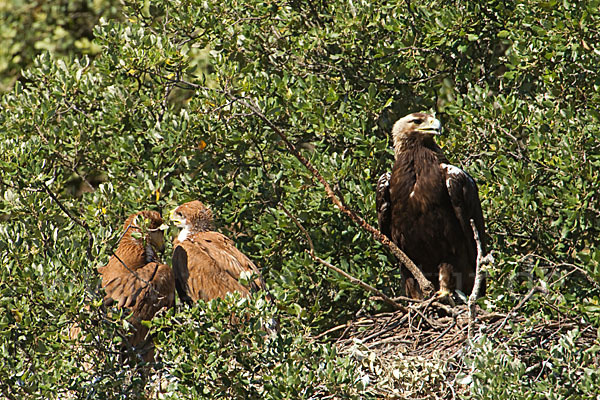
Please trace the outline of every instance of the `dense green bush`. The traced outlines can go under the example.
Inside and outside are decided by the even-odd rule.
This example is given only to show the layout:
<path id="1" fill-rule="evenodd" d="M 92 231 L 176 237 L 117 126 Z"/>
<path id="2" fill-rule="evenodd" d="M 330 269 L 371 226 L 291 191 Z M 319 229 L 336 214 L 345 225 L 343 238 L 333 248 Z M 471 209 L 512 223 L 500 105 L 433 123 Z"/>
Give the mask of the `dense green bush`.
<path id="1" fill-rule="evenodd" d="M 93 28 L 98 22 L 100 17 L 120 18 L 120 2 L 112 0 L 63 0 L 57 1 L 37 0 L 33 1 L 19 0 L 2 0 L 0 4 L 0 18 L 2 22 L 0 29 L 0 39 L 3 44 L 0 48 L 0 92 L 6 92 L 12 87 L 16 80 L 24 80 L 20 70 L 31 66 L 35 57 L 45 52 L 50 52 L 57 58 L 66 58 L 81 54 L 95 55 L 99 53 L 100 47 L 93 43 Z"/>
<path id="2" fill-rule="evenodd" d="M 545 350 L 543 343 L 534 347 L 539 347 L 531 360 L 519 354 L 518 347 L 536 344 L 534 331 L 519 332 L 517 341 L 508 340 L 511 345 L 518 345 L 510 350 L 508 342 L 499 349 L 495 343 L 484 336 L 476 343 L 475 350 L 467 363 L 473 373 L 462 377 L 459 382 L 472 385 L 471 399 L 517 398 L 540 399 L 566 399 L 597 398 L 599 390 L 597 383 L 600 372 L 597 367 L 597 345 L 582 349 L 581 344 L 576 342 L 581 333 L 575 328 L 560 336 L 554 345 Z"/>
<path id="3" fill-rule="evenodd" d="M 152 4 L 147 1 L 128 1 L 117 18 L 103 18 L 93 29 L 93 58 L 73 49 L 79 34 L 73 32 L 65 42 L 49 35 L 31 40 L 52 43 L 3 97 L 0 114 L 1 222 L 0 229 L 0 386 L 5 397 L 53 398 L 70 390 L 99 398 L 137 391 L 136 373 L 118 372 L 117 357 L 109 353 L 111 338 L 118 338 L 119 315 L 106 322 L 97 309 L 85 310 L 101 298 L 95 267 L 107 262 L 125 215 L 145 207 L 165 211 L 195 197 L 213 206 L 221 231 L 236 239 L 239 247 L 258 263 L 276 300 L 284 332 L 279 339 L 266 340 L 249 324 L 242 327 L 223 326 L 226 306 L 245 314 L 246 306 L 232 300 L 178 310 L 155 321 L 162 360 L 178 381 L 182 397 L 212 397 L 204 391 L 220 391 L 223 397 L 268 396 L 279 398 L 344 392 L 355 395 L 362 389 L 353 367 L 329 347 L 304 339 L 308 333 L 341 324 L 363 310 L 375 312 L 383 307 L 368 294 L 309 258 L 306 239 L 284 210 L 293 214 L 311 235 L 317 254 L 391 295 L 402 293 L 396 263 L 387 251 L 331 204 L 323 191 L 270 127 L 244 104 L 256 105 L 318 169 L 351 208 L 375 224 L 374 185 L 380 174 L 392 167 L 389 131 L 395 119 L 415 110 L 437 112 L 447 132 L 441 143 L 452 162 L 467 169 L 478 181 L 492 249 L 497 254 L 484 307 L 503 310 L 515 305 L 532 286 L 546 286 L 548 294 L 534 297 L 522 310 L 533 316 L 571 315 L 598 324 L 599 232 L 600 143 L 598 57 L 600 2 L 508 2 L 452 3 L 432 1 L 417 4 L 374 2 L 285 3 L 235 2 L 208 3 L 190 0 Z M 35 53 L 29 38 L 35 32 L 56 32 L 60 24 L 47 17 L 21 41 L 11 37 L 27 59 Z M 70 325 L 88 315 L 97 324 L 87 323 L 88 341 L 78 348 L 66 336 Z M 23 63 L 2 52 L 3 85 L 14 82 Z M 95 2 L 97 13 L 85 18 L 93 24 L 110 6 Z M 558 365 L 565 356 L 559 351 L 549 355 Z M 273 311 L 260 309 L 251 318 L 262 318 Z M 94 372 L 84 372 L 83 360 L 90 360 Z M 215 338 L 225 328 L 226 343 Z M 483 364 L 496 362 L 483 353 Z"/>

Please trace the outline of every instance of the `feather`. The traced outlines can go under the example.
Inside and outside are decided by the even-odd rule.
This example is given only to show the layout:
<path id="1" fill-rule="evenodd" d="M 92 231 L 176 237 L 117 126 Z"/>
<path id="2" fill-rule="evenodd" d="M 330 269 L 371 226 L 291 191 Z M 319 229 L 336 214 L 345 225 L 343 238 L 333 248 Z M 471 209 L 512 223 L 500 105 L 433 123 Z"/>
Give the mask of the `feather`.
<path id="1" fill-rule="evenodd" d="M 129 340 L 131 346 L 137 347 L 145 343 L 148 329 L 141 324 L 141 320 L 151 320 L 160 309 L 174 306 L 175 298 L 175 280 L 171 267 L 158 262 L 155 250 L 164 247 L 164 240 L 162 230 L 158 229 L 162 226 L 162 219 L 159 213 L 154 211 L 144 211 L 127 217 L 124 227 L 124 233 L 114 254 L 109 260 L 108 264 L 98 268 L 106 295 L 104 303 L 108 305 L 116 303 L 117 307 L 130 309 L 132 316 L 131 321 L 135 330 L 134 334 Z M 144 223 L 141 219 L 148 220 L 147 235 L 144 240 L 136 239 L 132 236 L 132 232 L 143 231 L 138 224 Z"/>
<path id="2" fill-rule="evenodd" d="M 441 134 L 441 125 L 438 120 L 427 114 L 415 113 L 398 120 L 392 130 L 395 153 L 394 167 L 389 177 L 381 176 L 377 188 L 377 210 L 381 230 L 420 267 L 426 277 L 445 290 L 458 289 L 469 294 L 473 284 L 476 262 L 476 246 L 469 220 L 473 219 L 482 238 L 484 234 L 484 221 L 475 181 L 463 170 L 449 164 L 441 149 L 434 141 L 434 136 Z M 421 297 L 413 282 L 409 282 L 410 275 L 403 269 L 407 282 L 407 293 L 413 297 Z"/>
<path id="3" fill-rule="evenodd" d="M 213 230 L 212 212 L 199 201 L 193 201 L 179 206 L 171 213 L 171 217 L 186 234 L 178 236 L 174 242 L 173 268 L 176 281 L 177 292 L 182 301 L 190 303 L 200 300 L 208 300 L 225 297 L 227 293 L 238 291 L 245 296 L 256 290 L 266 290 L 265 284 L 256 265 L 236 247 L 233 241 L 224 235 Z M 240 275 L 249 273 L 254 277 L 247 287 L 240 282 Z"/>
<path id="4" fill-rule="evenodd" d="M 391 176 L 391 172 L 387 172 L 381 175 L 377 183 L 376 190 L 376 205 L 379 229 L 383 234 L 389 238 L 391 238 L 391 206 L 389 189 Z"/>

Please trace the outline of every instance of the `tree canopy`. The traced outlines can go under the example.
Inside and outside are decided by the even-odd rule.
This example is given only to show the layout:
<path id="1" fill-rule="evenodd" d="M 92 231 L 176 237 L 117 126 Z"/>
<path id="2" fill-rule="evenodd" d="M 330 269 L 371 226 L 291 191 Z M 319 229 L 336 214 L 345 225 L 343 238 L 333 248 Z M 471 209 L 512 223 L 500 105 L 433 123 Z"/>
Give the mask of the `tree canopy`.
<path id="1" fill-rule="evenodd" d="M 348 207 L 375 226 L 375 183 L 393 164 L 390 129 L 396 119 L 414 111 L 435 112 L 445 128 L 440 143 L 451 161 L 468 171 L 477 181 L 495 263 L 489 274 L 487 295 L 479 304 L 489 311 L 509 311 L 536 285 L 545 289 L 520 308 L 531 322 L 573 317 L 599 327 L 600 231 L 600 78 L 596 70 L 600 59 L 600 0 L 582 1 L 382 2 L 329 1 L 325 2 L 195 1 L 63 1 L 56 3 L 0 2 L 4 23 L 0 35 L 9 44 L 0 51 L 1 106 L 0 111 L 0 392 L 7 398 L 119 398 L 140 392 L 142 380 L 132 366 L 121 367 L 111 344 L 120 341 L 126 316 L 102 311 L 96 267 L 106 263 L 117 242 L 124 216 L 146 208 L 166 213 L 180 203 L 198 198 L 213 208 L 220 229 L 258 264 L 278 306 L 269 306 L 260 295 L 246 301 L 238 296 L 193 307 L 177 307 L 151 322 L 174 398 L 264 398 L 367 397 L 375 395 L 349 356 L 338 354 L 333 343 L 312 338 L 363 313 L 390 311 L 387 305 L 310 256 L 309 236 L 316 255 L 393 297 L 402 294 L 401 273 L 392 254 L 330 201 L 322 184 L 294 155 L 277 131 L 283 132 L 292 144 L 319 172 Z M 562 368 L 534 382 L 523 378 L 527 365 L 506 364 L 507 355 L 482 342 L 471 364 L 483 372 L 467 383 L 472 398 L 497 398 L 507 386 L 534 398 L 598 396 L 598 369 L 584 366 L 594 350 L 570 347 L 567 335 L 553 353 L 538 356 Z M 283 328 L 277 339 L 266 339 L 260 331 L 261 321 L 277 314 Z M 75 344 L 67 332 L 77 322 L 87 334 Z M 230 323 L 231 312 L 248 317 L 243 327 Z"/>

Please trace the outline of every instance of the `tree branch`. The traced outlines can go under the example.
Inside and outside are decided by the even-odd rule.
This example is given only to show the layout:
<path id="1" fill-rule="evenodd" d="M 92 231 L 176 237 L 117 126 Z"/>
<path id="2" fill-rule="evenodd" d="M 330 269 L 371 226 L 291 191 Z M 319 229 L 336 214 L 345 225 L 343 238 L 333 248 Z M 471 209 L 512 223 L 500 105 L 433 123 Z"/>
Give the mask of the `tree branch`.
<path id="1" fill-rule="evenodd" d="M 485 274 L 482 267 L 486 264 L 493 264 L 494 260 L 491 254 L 483 255 L 483 248 L 478 230 L 473 219 L 470 219 L 470 224 L 472 228 L 477 249 L 476 270 L 474 285 L 468 300 L 469 321 L 468 328 L 468 337 L 472 338 L 472 329 L 476 315 L 475 303 L 480 293 Z"/>
<path id="2" fill-rule="evenodd" d="M 327 195 L 333 204 L 362 228 L 370 233 L 379 241 L 391 250 L 391 251 L 410 271 L 417 281 L 425 297 L 429 297 L 433 292 L 434 288 L 430 281 L 425 278 L 421 271 L 403 251 L 398 248 L 393 242 L 352 210 L 345 206 L 328 183 L 315 167 L 306 159 L 290 141 L 285 133 L 280 129 L 268 118 L 263 114 L 257 106 L 249 103 L 245 100 L 237 97 L 228 92 L 224 94 L 230 98 L 237 101 L 242 105 L 250 110 L 273 130 L 281 139 L 289 150 L 311 173 L 323 186 Z"/>
<path id="3" fill-rule="evenodd" d="M 284 212 L 296 225 L 304 235 L 306 239 L 310 249 L 308 252 L 312 258 L 332 270 L 340 274 L 353 283 L 375 294 L 385 302 L 393 306 L 396 310 L 400 310 L 407 313 L 409 309 L 399 304 L 379 290 L 359 279 L 349 274 L 341 269 L 322 259 L 315 254 L 314 246 L 311 237 L 303 226 L 296 217 L 291 214 L 281 203 L 280 206 Z"/>
<path id="4" fill-rule="evenodd" d="M 88 239 L 88 245 L 86 250 L 87 256 L 90 261 L 93 260 L 92 252 L 93 242 L 93 236 L 89 227 L 86 221 L 80 220 L 71 214 L 71 213 L 62 203 L 52 191 L 48 187 L 45 183 L 42 183 L 42 187 L 45 192 L 54 200 L 61 210 L 73 221 L 78 225 L 85 229 Z"/>
<path id="5" fill-rule="evenodd" d="M 493 336 L 497 335 L 500 330 L 504 327 L 511 316 L 512 316 L 532 298 L 534 294 L 539 293 L 537 292 L 547 294 L 548 290 L 541 286 L 537 285 L 531 288 L 531 289 L 525 296 L 505 317 L 501 324 L 497 328 L 492 335 Z"/>
<path id="6" fill-rule="evenodd" d="M 335 271 L 340 274 L 346 278 L 351 282 L 358 285 L 363 288 L 375 294 L 381 298 L 385 302 L 393 306 L 395 309 L 400 310 L 406 314 L 409 310 L 405 307 L 396 302 L 382 292 L 361 280 L 352 276 L 339 268 L 324 260 L 320 258 L 311 252 L 310 254 L 312 258 L 329 268 Z"/>

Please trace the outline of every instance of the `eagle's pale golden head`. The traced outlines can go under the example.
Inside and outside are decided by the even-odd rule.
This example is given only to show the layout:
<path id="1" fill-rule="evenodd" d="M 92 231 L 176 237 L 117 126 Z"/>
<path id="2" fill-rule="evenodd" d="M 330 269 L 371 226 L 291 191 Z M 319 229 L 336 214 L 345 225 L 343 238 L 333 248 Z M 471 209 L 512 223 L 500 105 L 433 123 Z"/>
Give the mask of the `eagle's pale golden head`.
<path id="1" fill-rule="evenodd" d="M 170 220 L 174 222 L 176 226 L 190 233 L 210 231 L 214 230 L 213 221 L 213 216 L 212 211 L 201 202 L 197 200 L 180 205 L 170 213 Z"/>
<path id="2" fill-rule="evenodd" d="M 431 115 L 423 113 L 412 113 L 398 120 L 394 125 L 392 130 L 392 134 L 394 145 L 396 152 L 405 146 L 407 142 L 413 140 L 422 142 L 427 139 L 431 139 L 434 135 L 441 135 L 442 129 L 440 121 Z"/>

